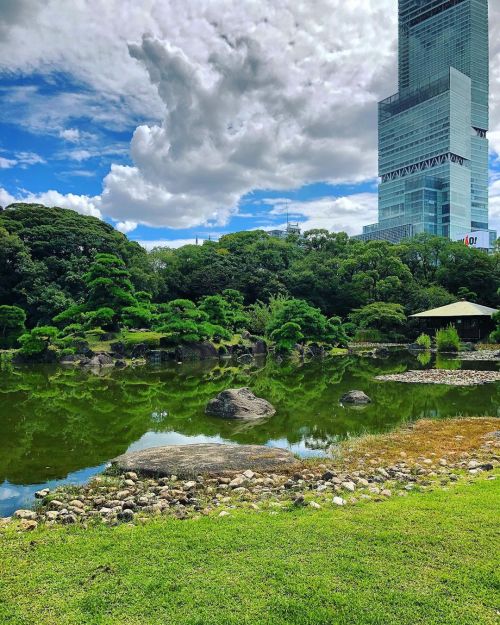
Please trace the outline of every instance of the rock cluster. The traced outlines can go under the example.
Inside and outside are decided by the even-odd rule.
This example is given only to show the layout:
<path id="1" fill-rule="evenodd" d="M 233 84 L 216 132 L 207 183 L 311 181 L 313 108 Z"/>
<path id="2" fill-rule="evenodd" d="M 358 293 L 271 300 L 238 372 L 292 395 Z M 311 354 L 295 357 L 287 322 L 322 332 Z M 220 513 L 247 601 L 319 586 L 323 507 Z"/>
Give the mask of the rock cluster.
<path id="1" fill-rule="evenodd" d="M 34 510 L 19 510 L 13 515 L 23 531 L 34 530 L 39 522 L 50 524 L 88 524 L 94 520 L 113 525 L 125 522 L 140 522 L 155 515 L 169 515 L 181 519 L 201 515 L 227 517 L 233 509 L 244 508 L 275 514 L 281 509 L 307 506 L 315 510 L 340 507 L 370 500 L 379 501 L 395 496 L 406 496 L 409 491 L 444 487 L 461 479 L 472 479 L 482 474 L 496 477 L 489 473 L 499 466 L 500 460 L 495 451 L 498 444 L 496 433 L 492 433 L 482 453 L 471 455 L 465 452 L 459 457 L 420 457 L 410 462 L 402 451 L 400 461 L 387 466 L 381 465 L 380 460 L 369 455 L 360 458 L 356 468 L 352 470 L 321 464 L 302 465 L 298 470 L 286 473 L 259 472 L 248 470 L 229 476 L 203 476 L 182 480 L 175 476 L 151 479 L 130 471 L 114 476 L 98 476 L 87 485 L 77 489 L 60 489 L 49 494 L 44 491 L 41 505 Z"/>
<path id="2" fill-rule="evenodd" d="M 479 351 L 462 352 L 456 357 L 460 360 L 467 361 L 487 361 L 500 362 L 500 351 L 496 350 L 477 350 Z"/>

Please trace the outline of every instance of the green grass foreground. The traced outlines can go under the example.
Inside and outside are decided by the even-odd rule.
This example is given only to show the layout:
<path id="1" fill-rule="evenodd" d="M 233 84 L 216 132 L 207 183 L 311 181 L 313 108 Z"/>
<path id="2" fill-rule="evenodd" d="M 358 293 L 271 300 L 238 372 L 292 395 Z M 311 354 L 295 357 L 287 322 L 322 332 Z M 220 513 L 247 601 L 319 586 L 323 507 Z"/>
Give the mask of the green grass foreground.
<path id="1" fill-rule="evenodd" d="M 243 625 L 324 625 L 328 624 L 371 625 L 477 625 L 498 623 L 499 596 L 498 577 L 499 532 L 498 523 L 500 480 L 482 480 L 445 490 L 345 508 L 314 510 L 309 508 L 275 514 L 240 511 L 223 518 L 203 518 L 184 522 L 163 518 L 143 526 L 49 528 L 21 534 L 10 528 L 0 535 L 0 624 L 5 625 L 157 625 Z"/>

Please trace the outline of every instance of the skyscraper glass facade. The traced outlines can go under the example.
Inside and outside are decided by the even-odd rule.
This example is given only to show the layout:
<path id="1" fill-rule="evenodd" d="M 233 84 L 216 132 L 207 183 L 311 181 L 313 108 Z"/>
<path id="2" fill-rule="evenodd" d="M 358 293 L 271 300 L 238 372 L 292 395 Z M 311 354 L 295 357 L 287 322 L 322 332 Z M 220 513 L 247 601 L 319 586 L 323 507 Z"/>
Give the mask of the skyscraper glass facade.
<path id="1" fill-rule="evenodd" d="M 399 92 L 379 103 L 379 223 L 364 227 L 363 239 L 384 239 L 396 242 L 406 237 L 421 233 L 429 233 L 459 239 L 467 232 L 488 229 L 488 103 L 489 94 L 488 0 L 399 0 Z"/>

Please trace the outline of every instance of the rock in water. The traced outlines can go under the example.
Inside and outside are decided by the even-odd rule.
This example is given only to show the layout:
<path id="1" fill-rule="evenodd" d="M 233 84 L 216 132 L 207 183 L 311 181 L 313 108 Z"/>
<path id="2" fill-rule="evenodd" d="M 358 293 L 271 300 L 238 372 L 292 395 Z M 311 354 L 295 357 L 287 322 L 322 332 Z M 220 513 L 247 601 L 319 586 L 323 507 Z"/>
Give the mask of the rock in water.
<path id="1" fill-rule="evenodd" d="M 174 445 L 131 452 L 116 459 L 112 462 L 120 472 L 135 471 L 143 475 L 156 476 L 171 476 L 175 475 L 181 478 L 191 479 L 195 476 L 207 474 L 214 475 L 232 475 L 236 472 L 266 472 L 277 473 L 281 471 L 290 471 L 299 466 L 299 462 L 289 450 L 252 445 L 198 444 L 190 445 Z M 227 481 L 231 488 L 236 488 L 248 483 L 249 479 L 244 476 Z"/>
<path id="2" fill-rule="evenodd" d="M 222 392 L 214 399 L 207 404 L 206 410 L 206 414 L 228 419 L 241 419 L 246 420 L 259 419 L 274 415 L 276 411 L 272 405 L 266 400 L 255 396 L 248 387 L 238 389 L 229 389 Z"/>
<path id="3" fill-rule="evenodd" d="M 348 403 L 358 405 L 364 405 L 372 402 L 372 400 L 362 391 L 357 390 L 353 390 L 343 395 L 341 399 L 341 403 Z"/>

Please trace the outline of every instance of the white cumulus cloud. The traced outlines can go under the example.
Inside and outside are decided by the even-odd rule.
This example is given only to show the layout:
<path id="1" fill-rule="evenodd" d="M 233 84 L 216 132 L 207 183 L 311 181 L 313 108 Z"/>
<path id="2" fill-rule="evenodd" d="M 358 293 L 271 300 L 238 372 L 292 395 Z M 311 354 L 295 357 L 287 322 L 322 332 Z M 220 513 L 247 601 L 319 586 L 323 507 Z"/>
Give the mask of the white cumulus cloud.
<path id="1" fill-rule="evenodd" d="M 265 202 L 272 205 L 271 214 L 278 215 L 284 215 L 288 211 L 291 221 L 299 220 L 302 231 L 317 229 L 324 229 L 334 232 L 342 231 L 351 235 L 360 233 L 363 225 L 373 223 L 377 218 L 377 211 L 378 197 L 376 193 L 365 192 L 339 197 L 328 197 L 302 202 L 290 201 L 282 199 L 275 200 L 271 199 Z"/>
<path id="2" fill-rule="evenodd" d="M 62 194 L 54 190 L 50 190 L 39 194 L 23 191 L 14 196 L 0 186 L 0 206 L 6 207 L 10 204 L 18 202 L 41 204 L 48 206 L 55 206 L 70 209 L 84 215 L 102 218 L 102 214 L 99 208 L 100 204 L 100 196 L 92 197 L 83 195 L 67 194 Z"/>
<path id="3" fill-rule="evenodd" d="M 96 153 L 82 144 L 72 123 L 74 115 L 83 115 L 109 129 L 136 128 L 130 146 L 131 165 L 114 164 L 103 181 L 102 198 L 83 198 L 82 203 L 128 227 L 132 223 L 179 228 L 226 223 L 237 211 L 241 198 L 254 189 L 291 189 L 316 181 L 342 183 L 374 180 L 377 171 L 376 102 L 397 90 L 397 0 L 318 0 L 300 3 L 294 0 L 80 0 L 76 3 L 65 0 L 3 0 L 0 9 L 0 71 L 53 74 L 61 71 L 86 88 L 79 92 L 69 90 L 47 96 L 34 87 L 18 86 L 3 94 L 5 104 L 21 112 L 27 127 L 40 133 L 47 129 L 79 147 L 67 156 L 78 162 L 92 157 Z M 374 195 L 357 194 L 349 198 L 326 198 L 307 207 L 318 214 L 302 214 L 313 224 L 329 223 L 351 231 L 374 219 Z M 490 2 L 491 46 L 491 147 L 500 154 L 500 4 Z"/>

